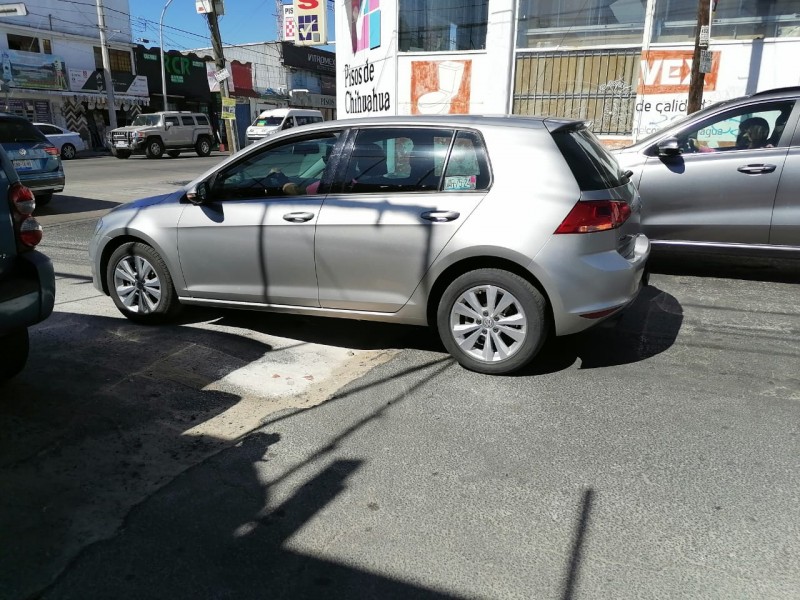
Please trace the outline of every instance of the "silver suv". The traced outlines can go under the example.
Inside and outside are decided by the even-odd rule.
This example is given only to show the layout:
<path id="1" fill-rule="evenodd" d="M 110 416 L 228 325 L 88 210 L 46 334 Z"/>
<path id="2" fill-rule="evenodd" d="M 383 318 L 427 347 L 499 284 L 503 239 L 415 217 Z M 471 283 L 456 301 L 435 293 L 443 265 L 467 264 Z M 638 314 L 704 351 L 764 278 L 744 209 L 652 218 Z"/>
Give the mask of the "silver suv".
<path id="1" fill-rule="evenodd" d="M 89 247 L 95 287 L 110 295 L 122 314 L 137 322 L 158 322 L 171 318 L 184 304 L 241 308 L 434 326 L 451 355 L 467 368 L 486 373 L 508 373 L 532 361 L 549 333 L 564 335 L 581 331 L 620 311 L 634 299 L 644 281 L 650 242 L 639 230 L 640 200 L 632 183 L 582 121 L 540 118 L 447 116 L 357 119 L 298 127 L 243 150 L 175 193 L 118 206 L 100 221 Z"/>
<path id="2" fill-rule="evenodd" d="M 133 154 L 144 154 L 149 158 L 161 158 L 165 153 L 173 158 L 179 156 L 181 151 L 192 150 L 200 156 L 210 156 L 213 143 L 213 135 L 208 115 L 182 111 L 166 111 L 149 114 L 138 115 L 130 126 L 113 129 L 107 136 L 113 155 L 121 159 L 127 159 Z"/>

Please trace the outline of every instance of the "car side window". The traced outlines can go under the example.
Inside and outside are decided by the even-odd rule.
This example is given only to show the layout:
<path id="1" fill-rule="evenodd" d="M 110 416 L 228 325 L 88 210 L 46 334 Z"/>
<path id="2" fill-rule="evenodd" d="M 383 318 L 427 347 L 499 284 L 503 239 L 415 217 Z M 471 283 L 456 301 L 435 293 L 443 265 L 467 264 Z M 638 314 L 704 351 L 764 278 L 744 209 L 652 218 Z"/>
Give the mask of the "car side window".
<path id="1" fill-rule="evenodd" d="M 291 128 L 294 126 L 294 117 L 290 116 L 287 116 L 285 120 L 281 129 L 284 130 Z"/>
<path id="2" fill-rule="evenodd" d="M 228 200 L 294 196 L 319 193 L 319 187 L 333 148 L 340 136 L 340 132 L 336 131 L 299 138 L 270 146 L 258 152 L 250 154 L 236 163 L 219 172 L 214 180 L 212 188 L 212 196 L 214 200 Z"/>
<path id="3" fill-rule="evenodd" d="M 445 129 L 409 128 L 387 128 L 383 129 L 365 129 L 358 131 L 350 157 L 334 189 L 347 193 L 376 193 L 438 191 L 445 157 L 453 139 L 454 131 Z"/>
<path id="4" fill-rule="evenodd" d="M 179 125 L 179 121 L 177 116 L 165 116 L 165 124 L 170 124 L 173 126 L 177 126 Z"/>
<path id="5" fill-rule="evenodd" d="M 209 125 L 209 121 L 207 117 L 204 115 L 198 115 L 197 114 L 196 119 L 198 125 Z"/>
<path id="6" fill-rule="evenodd" d="M 792 111 L 795 100 L 771 102 L 741 107 L 708 118 L 677 135 L 678 140 L 682 153 L 723 152 L 741 150 L 751 150 L 769 147 L 785 146 L 788 142 L 788 136 L 783 136 L 784 127 Z"/>
<path id="7" fill-rule="evenodd" d="M 183 116 L 183 114 L 180 118 L 181 124 L 184 126 L 193 126 L 195 125 L 194 118 L 191 116 Z"/>
<path id="8" fill-rule="evenodd" d="M 491 178 L 485 146 L 479 135 L 473 132 L 459 131 L 457 135 L 445 169 L 443 191 L 457 191 L 480 190 L 488 189 Z"/>
<path id="9" fill-rule="evenodd" d="M 42 133 L 46 135 L 50 135 L 61 134 L 62 132 L 54 126 L 48 125 L 41 125 L 37 127 Z"/>

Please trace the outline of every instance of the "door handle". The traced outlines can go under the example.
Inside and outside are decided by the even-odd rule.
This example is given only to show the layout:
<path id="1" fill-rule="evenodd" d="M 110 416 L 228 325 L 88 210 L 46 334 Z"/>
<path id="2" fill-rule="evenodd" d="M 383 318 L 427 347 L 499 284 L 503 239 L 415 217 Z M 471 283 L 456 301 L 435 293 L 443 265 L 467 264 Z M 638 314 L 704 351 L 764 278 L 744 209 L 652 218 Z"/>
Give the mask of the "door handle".
<path id="1" fill-rule="evenodd" d="M 755 174 L 770 173 L 776 170 L 776 165 L 768 164 L 753 164 L 740 167 L 737 170 L 740 172 L 747 174 Z"/>
<path id="2" fill-rule="evenodd" d="M 429 211 L 421 214 L 421 218 L 434 222 L 447 222 L 455 220 L 460 217 L 460 213 L 455 211 Z"/>
<path id="3" fill-rule="evenodd" d="M 306 222 L 314 218 L 314 214 L 309 212 L 291 212 L 283 215 L 283 219 L 290 222 L 299 223 Z"/>

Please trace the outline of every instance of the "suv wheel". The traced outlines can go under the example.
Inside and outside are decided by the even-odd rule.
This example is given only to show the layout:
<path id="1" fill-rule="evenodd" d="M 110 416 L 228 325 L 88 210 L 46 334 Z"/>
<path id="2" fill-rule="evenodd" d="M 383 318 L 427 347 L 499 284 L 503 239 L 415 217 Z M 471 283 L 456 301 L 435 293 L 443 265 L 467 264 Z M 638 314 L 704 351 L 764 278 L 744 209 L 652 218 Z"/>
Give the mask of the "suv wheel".
<path id="1" fill-rule="evenodd" d="M 157 159 L 162 157 L 164 153 L 164 146 L 160 139 L 156 138 L 152 138 L 147 141 L 146 150 L 146 157 L 153 159 Z"/>
<path id="2" fill-rule="evenodd" d="M 437 326 L 442 342 L 450 354 L 465 368 L 486 374 L 505 374 L 518 370 L 530 362 L 539 351 L 548 333 L 545 298 L 530 282 L 515 274 L 497 269 L 478 269 L 460 276 L 449 285 L 440 300 L 437 313 Z"/>
<path id="3" fill-rule="evenodd" d="M 143 243 L 129 242 L 116 249 L 111 256 L 106 269 L 106 281 L 113 301 L 122 314 L 132 321 L 149 324 L 165 321 L 177 314 L 183 308 L 178 301 L 171 276 L 164 261 L 153 248 Z"/>
<path id="4" fill-rule="evenodd" d="M 168 156 L 173 157 L 171 158 L 176 158 L 180 156 L 180 150 L 168 150 L 167 152 Z"/>
<path id="5" fill-rule="evenodd" d="M 211 142 L 209 138 L 205 136 L 198 139 L 195 145 L 195 150 L 198 156 L 205 157 L 211 155 Z"/>
<path id="6" fill-rule="evenodd" d="M 131 156 L 131 152 L 129 151 L 125 151 L 117 150 L 115 153 L 116 158 L 121 159 L 127 159 Z"/>
<path id="7" fill-rule="evenodd" d="M 27 361 L 29 350 L 29 338 L 27 328 L 23 328 L 4 335 L 0 339 L 0 381 L 8 379 L 18 374 L 24 367 Z"/>

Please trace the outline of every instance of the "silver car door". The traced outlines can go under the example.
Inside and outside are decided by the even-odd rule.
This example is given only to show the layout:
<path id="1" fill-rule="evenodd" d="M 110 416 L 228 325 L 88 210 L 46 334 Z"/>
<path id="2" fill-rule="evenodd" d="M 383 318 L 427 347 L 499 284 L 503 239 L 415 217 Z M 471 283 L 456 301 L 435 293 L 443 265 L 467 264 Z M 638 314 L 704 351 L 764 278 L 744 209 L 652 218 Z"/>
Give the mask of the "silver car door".
<path id="1" fill-rule="evenodd" d="M 800 117 L 800 110 L 795 110 L 795 117 L 787 122 L 787 129 L 784 139 L 790 138 L 786 159 L 777 192 L 770 231 L 770 244 L 788 246 L 800 247 L 800 128 L 797 124 Z M 794 136 L 790 135 L 794 129 Z"/>
<path id="2" fill-rule="evenodd" d="M 483 198 L 489 183 L 488 165 L 480 136 L 470 133 L 459 134 L 447 171 L 444 162 L 453 139 L 453 130 L 421 129 L 366 128 L 359 131 L 345 151 L 336 184 L 323 205 L 318 222 L 315 250 L 320 306 L 327 308 L 390 312 L 398 311 L 408 300 L 437 256 Z"/>
<path id="3" fill-rule="evenodd" d="M 231 301 L 306 306 L 318 306 L 314 253 L 315 227 L 323 198 L 315 184 L 322 176 L 329 150 L 337 141 L 338 131 L 320 135 L 284 140 L 249 153 L 221 170 L 212 178 L 211 201 L 201 206 L 188 206 L 181 216 L 178 232 L 178 243 L 181 266 L 190 296 Z"/>

